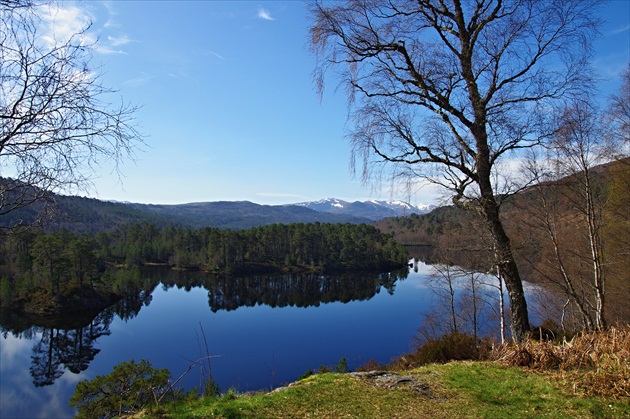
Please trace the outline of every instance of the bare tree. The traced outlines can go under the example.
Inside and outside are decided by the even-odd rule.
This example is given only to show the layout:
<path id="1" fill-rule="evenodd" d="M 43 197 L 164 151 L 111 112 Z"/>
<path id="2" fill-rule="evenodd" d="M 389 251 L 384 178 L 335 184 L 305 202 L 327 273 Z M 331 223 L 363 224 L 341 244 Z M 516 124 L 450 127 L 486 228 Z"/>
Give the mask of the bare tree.
<path id="1" fill-rule="evenodd" d="M 86 188 L 90 183 L 90 177 L 99 163 L 113 164 L 115 171 L 123 159 L 132 157 L 142 139 L 134 125 L 133 118 L 137 108 L 123 103 L 115 105 L 108 100 L 114 91 L 102 85 L 90 62 L 94 43 L 86 36 L 89 24 L 81 31 L 65 38 L 50 31 L 41 15 L 44 5 L 30 0 L 0 0 L 0 175 L 5 177 L 0 185 L 0 216 L 39 201 L 50 200 L 51 192 L 66 192 Z"/>
<path id="2" fill-rule="evenodd" d="M 540 277 L 545 279 L 547 283 L 555 284 L 568 299 L 562 312 L 565 313 L 567 308 L 574 308 L 579 314 L 580 322 L 584 328 L 592 331 L 595 327 L 595 322 L 587 303 L 587 295 L 580 280 L 574 276 L 569 262 L 570 256 L 564 241 L 570 238 L 575 244 L 575 235 L 569 235 L 567 226 L 558 207 L 558 193 L 556 189 L 543 184 L 539 184 L 535 187 L 537 194 L 534 208 L 538 210 L 530 212 L 531 221 L 524 221 L 532 230 L 541 229 L 544 236 L 540 237 L 534 234 L 536 245 L 540 250 L 535 256 L 540 258 L 546 262 L 539 266 L 536 260 L 528 259 Z M 564 321 L 561 322 L 564 328 Z"/>
<path id="3" fill-rule="evenodd" d="M 547 133 L 539 131 L 541 117 L 554 103 L 587 86 L 590 72 L 588 66 L 589 41 L 596 30 L 595 1 L 568 2 L 528 0 L 481 0 L 475 1 L 447 0 L 424 0 L 409 2 L 361 0 L 325 5 L 319 1 L 309 8 L 313 22 L 310 32 L 312 48 L 318 59 L 315 77 L 319 90 L 323 90 L 325 73 L 332 67 L 339 70 L 350 97 L 351 115 L 354 127 L 349 136 L 353 147 L 354 162 L 361 161 L 365 180 L 385 170 L 393 176 L 419 176 L 446 187 L 454 193 L 453 201 L 458 204 L 476 203 L 492 234 L 498 262 L 510 299 L 512 337 L 522 341 L 529 329 L 527 307 L 520 275 L 513 256 L 512 247 L 500 217 L 500 185 L 493 181 L 500 167 L 499 162 L 512 152 L 539 145 Z"/>
<path id="4" fill-rule="evenodd" d="M 542 173 L 541 179 L 556 180 L 556 184 L 537 184 L 537 213 L 532 214 L 538 225 L 545 233 L 550 248 L 549 255 L 542 258 L 548 262 L 537 270 L 549 280 L 558 284 L 568 299 L 568 303 L 577 309 L 583 325 L 589 330 L 605 328 L 607 323 L 605 317 L 607 280 L 612 263 L 627 256 L 607 246 L 607 238 L 611 235 L 605 230 L 613 217 L 608 216 L 612 188 L 617 180 L 613 175 L 613 167 L 607 169 L 608 173 L 597 166 L 623 156 L 623 135 L 605 135 L 611 131 L 601 124 L 607 118 L 600 118 L 596 109 L 587 99 L 571 103 L 557 118 L 558 126 L 545 158 L 532 159 L 529 170 Z M 627 164 L 622 160 L 615 163 L 626 168 Z M 552 269 L 549 273 L 545 272 L 544 265 L 549 265 Z"/>
<path id="5" fill-rule="evenodd" d="M 628 168 L 628 106 L 630 90 L 630 74 L 627 70 L 623 75 L 624 82 L 618 95 L 613 95 L 609 109 L 601 117 L 589 97 L 566 105 L 556 117 L 557 127 L 544 155 L 531 154 L 528 167 L 539 179 L 554 181 L 539 183 L 534 189 L 537 194 L 530 194 L 529 208 L 533 209 L 529 215 L 532 221 L 522 220 L 529 226 L 538 251 L 532 252 L 529 259 L 537 274 L 560 289 L 566 299 L 563 315 L 571 309 L 583 327 L 590 330 L 606 328 L 606 317 L 608 279 L 613 277 L 613 284 L 619 283 L 618 275 L 627 276 L 627 270 L 618 268 L 628 262 L 627 224 Z M 536 230 L 544 232 L 537 236 Z M 620 282 L 628 284 L 624 278 Z"/>
<path id="6" fill-rule="evenodd" d="M 456 272 L 457 268 L 446 263 L 433 266 L 433 272 L 429 277 L 427 282 L 430 289 L 435 295 L 437 299 L 437 305 L 442 310 L 432 310 L 430 314 L 432 318 L 439 322 L 444 326 L 440 333 L 458 333 L 460 328 L 459 325 L 461 323 L 458 318 L 456 306 L 456 295 L 455 290 L 457 286 L 455 283 L 458 277 Z M 445 316 L 448 320 L 448 327 L 445 327 L 444 320 Z M 440 336 L 431 336 L 435 338 Z"/>
<path id="7" fill-rule="evenodd" d="M 619 145 L 622 152 L 620 157 L 626 157 L 630 152 L 630 63 L 628 63 L 628 67 L 621 76 L 622 84 L 618 93 L 611 96 L 608 110 L 604 116 L 604 122 L 608 130 L 608 138 L 614 143 Z"/>
<path id="8" fill-rule="evenodd" d="M 585 237 L 588 244 L 588 263 L 594 300 L 593 308 L 595 325 L 599 330 L 606 326 L 604 315 L 606 279 L 606 273 L 604 253 L 604 244 L 602 238 L 603 219 L 602 214 L 606 199 L 605 195 L 600 191 L 592 169 L 597 165 L 604 162 L 611 154 L 603 145 L 602 132 L 599 128 L 595 115 L 595 111 L 585 102 L 578 102 L 564 112 L 561 119 L 561 125 L 555 137 L 553 145 L 558 155 L 556 162 L 560 172 L 566 175 L 573 175 L 575 185 L 576 199 L 571 200 L 572 206 L 580 213 L 584 229 Z"/>

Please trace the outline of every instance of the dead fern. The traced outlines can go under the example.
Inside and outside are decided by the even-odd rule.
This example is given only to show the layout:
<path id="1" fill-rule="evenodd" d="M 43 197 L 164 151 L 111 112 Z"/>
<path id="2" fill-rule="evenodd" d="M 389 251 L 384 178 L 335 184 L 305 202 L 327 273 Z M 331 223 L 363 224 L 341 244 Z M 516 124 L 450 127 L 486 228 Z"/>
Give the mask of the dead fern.
<path id="1" fill-rule="evenodd" d="M 518 344 L 512 343 L 496 347 L 491 354 L 491 358 L 507 365 L 528 368 L 534 370 L 559 374 L 563 382 L 570 383 L 575 394 L 604 396 L 616 398 L 630 398 L 630 325 L 616 328 L 612 327 L 606 331 L 583 333 L 561 343 L 530 341 Z"/>

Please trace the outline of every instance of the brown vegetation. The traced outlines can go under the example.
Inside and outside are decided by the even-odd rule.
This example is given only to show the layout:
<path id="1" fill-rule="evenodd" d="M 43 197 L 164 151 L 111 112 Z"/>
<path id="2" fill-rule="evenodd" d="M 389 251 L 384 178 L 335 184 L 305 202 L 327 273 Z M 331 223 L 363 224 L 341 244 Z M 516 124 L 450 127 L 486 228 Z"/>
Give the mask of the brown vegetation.
<path id="1" fill-rule="evenodd" d="M 550 341 L 530 339 L 522 343 L 513 342 L 497 345 L 486 339 L 478 340 L 468 335 L 456 332 L 445 335 L 438 339 L 432 339 L 417 347 L 415 351 L 392 360 L 390 364 L 384 366 L 372 362 L 360 367 L 357 371 L 368 371 L 374 369 L 397 371 L 406 371 L 429 364 L 463 360 L 480 361 L 493 361 L 504 365 L 522 368 L 538 373 L 549 374 L 564 387 L 569 388 L 576 396 L 592 396 L 611 397 L 617 399 L 630 397 L 630 326 L 613 327 L 605 331 L 582 333 L 570 339 L 565 338 L 561 341 Z"/>
<path id="2" fill-rule="evenodd" d="M 630 327 L 624 326 L 617 328 L 611 328 L 606 331 L 587 333 L 576 336 L 570 340 L 557 343 L 532 340 L 520 343 L 514 343 L 498 346 L 490 353 L 491 358 L 505 364 L 558 375 L 563 383 L 572 385 L 574 393 L 592 396 L 599 396 L 619 398 L 630 398 Z"/>
<path id="3" fill-rule="evenodd" d="M 458 332 L 453 332 L 436 339 L 430 339 L 417 347 L 416 351 L 402 356 L 394 360 L 388 367 L 394 370 L 407 370 L 433 363 L 446 363 L 450 361 L 475 360 L 480 360 L 487 359 L 490 352 L 491 346 L 490 341 L 486 340 L 478 340 L 472 336 Z"/>
<path id="4" fill-rule="evenodd" d="M 558 322 L 565 320 L 563 326 L 573 330 L 599 328 L 604 324 L 627 324 L 630 320 L 630 308 L 626 303 L 630 297 L 630 284 L 627 279 L 630 268 L 629 244 L 630 228 L 628 183 L 630 178 L 630 159 L 624 159 L 590 169 L 591 184 L 589 192 L 594 203 L 590 211 L 593 221 L 588 217 L 584 204 L 582 174 L 576 174 L 556 181 L 537 185 L 514 197 L 506 208 L 507 229 L 515 244 L 517 260 L 526 278 L 531 282 L 542 284 L 550 291 L 554 293 L 564 306 L 558 307 L 559 317 Z M 594 260 L 593 241 L 597 241 L 598 261 Z M 604 315 L 605 321 L 598 321 L 599 311 Z M 592 233 L 591 224 L 596 224 L 596 230 Z"/>

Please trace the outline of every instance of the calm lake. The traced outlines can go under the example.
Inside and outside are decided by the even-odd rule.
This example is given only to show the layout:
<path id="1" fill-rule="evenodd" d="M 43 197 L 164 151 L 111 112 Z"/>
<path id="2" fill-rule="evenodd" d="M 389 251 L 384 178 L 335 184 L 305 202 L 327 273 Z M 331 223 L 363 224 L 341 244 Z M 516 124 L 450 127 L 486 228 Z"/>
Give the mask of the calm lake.
<path id="1" fill-rule="evenodd" d="M 142 285 L 136 297 L 86 319 L 76 319 L 63 325 L 34 325 L 23 319 L 3 319 L 0 329 L 0 418 L 61 418 L 73 416 L 74 410 L 67 405 L 78 381 L 110 373 L 114 366 L 124 361 L 146 359 L 156 368 L 168 368 L 175 379 L 187 370 L 192 361 L 206 355 L 206 341 L 211 359 L 212 376 L 223 392 L 232 387 L 240 391 L 271 389 L 295 380 L 307 370 L 316 370 L 321 366 L 335 367 L 344 356 L 351 370 L 371 359 L 384 363 L 412 348 L 414 339 L 435 295 L 426 285 L 432 267 L 420 263 L 416 268 L 395 273 L 375 274 L 366 273 L 328 276 L 310 275 L 271 275 L 218 279 L 204 275 L 155 270 L 137 272 Z M 200 385 L 201 374 L 196 366 L 180 382 L 187 389 Z"/>

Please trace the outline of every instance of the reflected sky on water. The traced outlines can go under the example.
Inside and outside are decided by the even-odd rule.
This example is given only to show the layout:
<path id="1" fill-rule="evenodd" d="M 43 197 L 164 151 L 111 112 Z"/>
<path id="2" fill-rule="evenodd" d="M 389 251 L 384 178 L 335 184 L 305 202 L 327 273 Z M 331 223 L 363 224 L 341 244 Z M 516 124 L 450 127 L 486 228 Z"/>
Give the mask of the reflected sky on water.
<path id="1" fill-rule="evenodd" d="M 114 366 L 124 361 L 146 359 L 156 368 L 168 368 L 174 377 L 181 375 L 194 360 L 206 355 L 206 341 L 210 352 L 213 378 L 224 391 L 232 387 L 241 391 L 271 389 L 295 380 L 308 369 L 317 370 L 321 365 L 332 367 L 344 356 L 351 369 L 371 359 L 384 362 L 409 350 L 431 297 L 424 284 L 426 268 L 422 265 L 418 273 L 395 275 L 359 274 L 363 278 L 340 276 L 328 278 L 293 279 L 300 284 L 331 302 L 315 303 L 298 289 L 288 289 L 280 285 L 286 282 L 286 278 L 267 276 L 246 283 L 250 288 L 254 282 L 266 292 L 282 288 L 283 296 L 272 296 L 277 306 L 252 302 L 243 292 L 251 293 L 251 289 L 240 292 L 226 292 L 224 282 L 194 276 L 170 278 L 161 284 L 145 279 L 142 295 L 118 308 L 100 313 L 85 325 L 66 330 L 58 326 L 27 326 L 3 323 L 0 353 L 0 417 L 71 417 L 74 411 L 66 405 L 78 381 L 110 373 Z M 199 369 L 194 367 L 181 383 L 187 389 L 201 385 Z M 217 300 L 217 293 L 221 294 L 221 302 L 228 298 L 230 309 L 210 308 Z M 233 307 L 235 299 L 248 299 L 248 305 Z M 344 290 L 335 288 L 346 282 L 351 286 Z"/>

